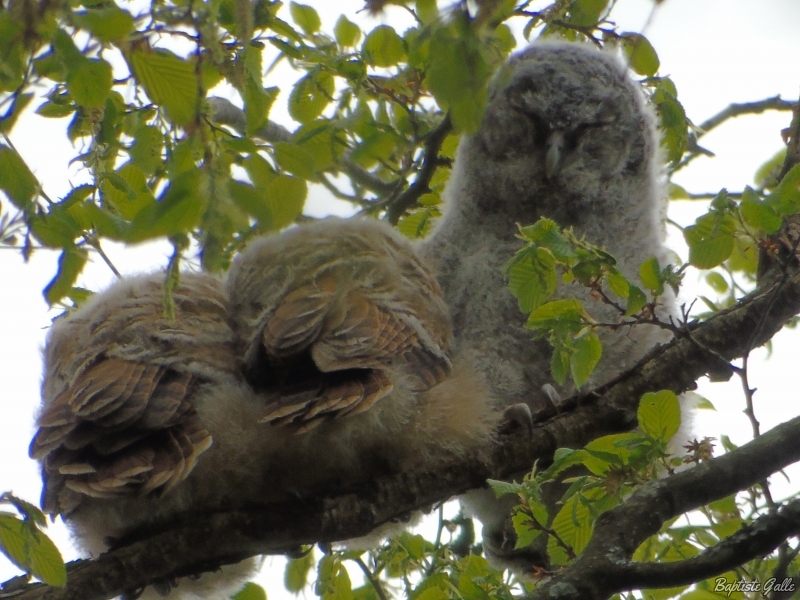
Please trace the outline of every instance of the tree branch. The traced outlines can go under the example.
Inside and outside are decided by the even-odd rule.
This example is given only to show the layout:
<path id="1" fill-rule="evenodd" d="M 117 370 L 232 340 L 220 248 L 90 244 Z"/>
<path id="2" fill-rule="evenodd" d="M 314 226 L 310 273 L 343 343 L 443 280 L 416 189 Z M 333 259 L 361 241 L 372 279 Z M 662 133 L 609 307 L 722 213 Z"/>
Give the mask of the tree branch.
<path id="1" fill-rule="evenodd" d="M 670 172 L 674 173 L 684 167 L 695 158 L 702 154 L 714 156 L 713 153 L 699 146 L 697 142 L 703 136 L 729 119 L 748 114 L 761 114 L 768 110 L 778 110 L 783 111 L 794 110 L 797 103 L 785 100 L 778 95 L 763 100 L 745 103 L 734 103 L 700 124 L 695 132 L 690 134 L 687 146 L 688 155 L 683 158 Z"/>
<path id="2" fill-rule="evenodd" d="M 677 562 L 629 564 L 621 569 L 620 578 L 627 583 L 626 588 L 659 588 L 690 584 L 733 569 L 752 559 L 771 553 L 789 537 L 800 534 L 800 500 L 796 499 L 750 524 L 743 526 L 740 530 L 694 558 Z"/>
<path id="3" fill-rule="evenodd" d="M 696 136 L 698 139 L 727 120 L 747 114 L 762 114 L 768 110 L 789 111 L 793 110 L 796 104 L 795 102 L 782 99 L 779 95 L 773 97 L 758 101 L 743 103 L 733 103 L 723 110 L 700 124 Z"/>
<path id="4" fill-rule="evenodd" d="M 206 515 L 187 515 L 186 520 L 166 525 L 161 531 L 146 534 L 93 560 L 70 563 L 68 587 L 60 589 L 17 581 L 3 587 L 3 592 L 19 591 L 14 600 L 102 600 L 133 590 L 165 578 L 202 572 L 258 554 L 284 553 L 300 545 L 362 537 L 382 523 L 405 518 L 412 511 L 425 509 L 442 500 L 483 485 L 487 478 L 499 479 L 529 468 L 536 458 L 550 458 L 557 447 L 578 447 L 601 435 L 623 431 L 635 426 L 637 401 L 647 391 L 670 389 L 678 393 L 693 388 L 697 378 L 719 367 L 720 356 L 728 361 L 767 341 L 788 320 L 800 310 L 800 269 L 793 263 L 778 280 L 754 292 L 733 307 L 688 328 L 691 333 L 653 350 L 641 363 L 609 384 L 571 401 L 571 409 L 537 425 L 529 439 L 523 428 L 501 438 L 488 462 L 465 456 L 435 472 L 406 473 L 383 477 L 358 490 L 350 490 L 340 495 Z M 750 461 L 738 479 L 728 472 L 728 455 L 692 471 L 717 473 L 728 485 L 698 486 L 726 496 L 736 486 L 765 478 L 771 472 L 793 461 L 800 450 L 791 437 L 776 453 L 766 434 L 746 454 Z M 683 512 L 687 500 L 674 499 L 677 513 Z M 798 426 L 794 421 L 780 429 Z M 689 498 L 703 498 L 694 493 Z"/>
<path id="5" fill-rule="evenodd" d="M 439 163 L 439 154 L 442 144 L 453 128 L 449 112 L 438 125 L 426 135 L 421 166 L 414 182 L 398 196 L 387 203 L 386 220 L 395 225 L 406 210 L 416 204 L 420 196 L 431 191 L 429 185 Z"/>
<path id="6" fill-rule="evenodd" d="M 800 532 L 800 501 L 795 500 L 779 511 L 763 517 L 694 559 L 664 564 L 639 564 L 629 561 L 638 546 L 649 537 L 656 534 L 667 520 L 756 484 L 773 473 L 800 459 L 800 446 L 795 443 L 800 433 L 800 416 L 785 423 L 734 451 L 684 472 L 648 484 L 638 489 L 621 505 L 601 515 L 596 522 L 592 538 L 581 556 L 536 589 L 530 598 L 534 600 L 557 597 L 561 600 L 601 600 L 621 591 L 644 587 L 662 587 L 688 584 L 724 571 L 749 559 L 773 550 L 789 536 Z"/>

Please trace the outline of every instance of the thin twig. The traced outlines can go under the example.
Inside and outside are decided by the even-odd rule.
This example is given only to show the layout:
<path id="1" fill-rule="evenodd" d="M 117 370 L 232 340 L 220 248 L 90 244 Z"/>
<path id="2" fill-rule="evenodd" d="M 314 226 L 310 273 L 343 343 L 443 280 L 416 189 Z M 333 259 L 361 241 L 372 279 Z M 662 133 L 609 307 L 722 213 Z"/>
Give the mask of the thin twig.
<path id="1" fill-rule="evenodd" d="M 688 165 L 696 156 L 714 154 L 696 144 L 697 140 L 729 119 L 748 114 L 761 114 L 768 110 L 777 110 L 781 111 L 792 110 L 797 106 L 795 102 L 784 100 L 779 95 L 758 101 L 743 103 L 733 103 L 715 115 L 703 122 L 697 127 L 695 132 L 691 134 L 687 149 L 688 153 L 670 172 L 674 173 Z"/>
<path id="2" fill-rule="evenodd" d="M 122 276 L 110 259 L 106 254 L 102 248 L 99 239 L 87 234 L 84 234 L 84 239 L 88 245 L 96 251 L 115 276 L 115 277 L 122 280 Z"/>
<path id="3" fill-rule="evenodd" d="M 431 191 L 429 186 L 436 169 L 440 165 L 439 154 L 444 141 L 453 129 L 452 122 L 448 113 L 436 127 L 427 134 L 423 150 L 422 163 L 415 180 L 405 191 L 387 204 L 386 220 L 392 224 L 396 224 L 404 212 L 416 204 L 420 196 Z"/>
<path id="4" fill-rule="evenodd" d="M 365 577 L 372 586 L 380 600 L 388 600 L 379 580 L 375 578 L 362 558 L 360 556 L 352 560 L 360 567 Z"/>

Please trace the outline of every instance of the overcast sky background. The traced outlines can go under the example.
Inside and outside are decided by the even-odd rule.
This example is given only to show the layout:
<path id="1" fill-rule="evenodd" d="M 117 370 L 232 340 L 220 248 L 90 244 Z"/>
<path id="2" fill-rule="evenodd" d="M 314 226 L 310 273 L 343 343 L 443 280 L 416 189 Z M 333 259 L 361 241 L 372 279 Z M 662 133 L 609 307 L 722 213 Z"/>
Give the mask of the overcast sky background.
<path id="1" fill-rule="evenodd" d="M 777 95 L 793 100 L 800 94 L 800 34 L 800 1 L 791 0 L 666 0 L 655 12 L 644 33 L 653 44 L 661 60 L 660 74 L 672 76 L 688 116 L 698 124 L 734 102 L 754 101 Z M 37 467 L 27 456 L 39 394 L 41 364 L 40 353 L 51 318 L 57 313 L 49 311 L 40 292 L 56 271 L 57 252 L 37 251 L 26 265 L 14 250 L 0 250 L 0 337 L 0 381 L 2 385 L 3 417 L 0 421 L 0 491 L 10 491 L 29 501 L 38 502 L 41 487 Z M 782 147 L 780 131 L 789 125 L 790 112 L 774 112 L 732 120 L 703 138 L 702 145 L 717 154 L 714 158 L 701 157 L 675 179 L 690 192 L 715 192 L 724 187 L 736 192 L 751 182 L 756 169 Z M 750 386 L 756 387 L 756 412 L 764 431 L 798 414 L 798 358 L 800 332 L 784 331 L 773 339 L 773 356 L 766 362 L 764 350 L 755 351 L 751 360 Z M 84 180 L 82 173 L 66 164 L 76 152 L 64 134 L 68 119 L 42 119 L 29 111 L 16 126 L 11 140 L 42 183 L 50 198 L 59 198 Z M 701 383 L 700 393 L 712 400 L 718 411 L 702 411 L 695 419 L 697 436 L 730 436 L 738 445 L 750 440 L 750 423 L 742 413 L 744 400 L 737 377 L 725 384 Z M 106 251 L 123 274 L 154 270 L 165 265 L 170 248 L 165 244 L 153 243 L 130 250 L 106 244 Z M 653 0 L 620 0 L 611 17 L 623 31 L 642 31 L 651 13 Z M 327 32 L 341 13 L 361 23 L 370 23 L 363 14 L 355 15 L 362 4 L 359 0 L 305 1 L 319 10 Z M 278 85 L 283 91 L 270 117 L 294 129 L 285 107 L 289 89 L 298 76 L 284 67 L 271 74 L 265 85 Z M 110 270 L 95 256 L 78 284 L 97 291 L 114 281 Z M 350 208 L 315 189 L 306 207 L 309 214 L 349 214 Z M 267 559 L 273 566 L 260 577 L 273 600 L 289 595 L 282 588 L 282 559 Z M 672 202 L 670 218 L 687 225 L 704 210 L 705 202 Z M 70 545 L 65 527 L 60 521 L 47 530 L 68 560 L 78 557 Z M 368 27 L 383 21 L 401 31 L 412 23 L 403 9 L 391 8 Z M 712 296 L 708 288 L 695 286 L 699 274 L 691 270 L 686 278 L 692 289 L 683 296 L 687 301 L 699 292 Z M 774 477 L 778 499 L 800 488 L 797 483 Z M 686 258 L 681 235 L 672 228 L 669 238 L 671 248 Z M 0 583 L 19 572 L 0 555 Z"/>

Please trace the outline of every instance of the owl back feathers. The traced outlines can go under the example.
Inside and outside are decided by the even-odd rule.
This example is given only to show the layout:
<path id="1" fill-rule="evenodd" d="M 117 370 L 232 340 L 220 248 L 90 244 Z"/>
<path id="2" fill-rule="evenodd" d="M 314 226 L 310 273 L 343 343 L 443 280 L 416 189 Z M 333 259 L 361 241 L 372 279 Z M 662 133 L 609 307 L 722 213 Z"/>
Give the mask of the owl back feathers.
<path id="1" fill-rule="evenodd" d="M 226 304 L 220 281 L 208 275 L 187 275 L 174 294 L 176 313 L 174 322 L 164 316 L 162 276 L 134 278 L 118 284 L 105 293 L 96 295 L 79 311 L 54 323 L 45 352 L 44 406 L 38 420 L 39 429 L 31 443 L 30 455 L 42 462 L 44 485 L 42 504 L 46 512 L 66 514 L 75 509 L 83 496 L 102 498 L 167 492 L 189 475 L 199 456 L 211 446 L 211 436 L 199 422 L 191 398 L 198 386 L 235 376 L 237 368 L 232 334 L 226 322 Z"/>
<path id="2" fill-rule="evenodd" d="M 406 240 L 388 226 L 372 221 L 330 219 L 257 240 L 235 261 L 227 281 L 234 326 L 242 342 L 241 353 L 247 378 L 269 398 L 263 421 L 291 425 L 302 433 L 329 419 L 362 412 L 390 393 L 396 383 L 411 391 L 423 391 L 443 381 L 452 370 L 447 353 L 451 335 L 448 314 L 438 284 Z"/>

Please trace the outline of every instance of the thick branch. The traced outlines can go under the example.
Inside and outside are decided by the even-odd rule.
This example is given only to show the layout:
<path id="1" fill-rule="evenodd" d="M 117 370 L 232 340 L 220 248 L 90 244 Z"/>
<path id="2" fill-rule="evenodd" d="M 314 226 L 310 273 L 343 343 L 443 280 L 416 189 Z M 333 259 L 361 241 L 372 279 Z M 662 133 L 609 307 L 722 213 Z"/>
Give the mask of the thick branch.
<path id="1" fill-rule="evenodd" d="M 200 572 L 256 554 L 282 553 L 300 544 L 347 539 L 364 535 L 380 524 L 397 519 L 469 489 L 480 487 L 487 478 L 501 478 L 528 468 L 536 458 L 549 457 L 557 447 L 577 447 L 598 436 L 634 427 L 637 402 L 643 392 L 667 388 L 679 392 L 693 388 L 697 378 L 718 368 L 722 356 L 727 360 L 738 357 L 769 339 L 790 318 L 800 310 L 800 289 L 796 284 L 798 270 L 795 266 L 779 281 L 747 297 L 737 305 L 688 330 L 692 333 L 656 350 L 638 366 L 612 383 L 574 402 L 572 409 L 536 426 L 530 441 L 522 430 L 503 437 L 488 464 L 467 456 L 437 472 L 402 474 L 373 481 L 365 489 L 334 497 L 196 517 L 94 559 L 71 564 L 68 587 L 61 590 L 40 585 L 26 586 L 17 599 L 88 600 L 109 598 L 169 576 Z M 743 485 L 763 479 L 773 470 L 791 462 L 800 450 L 793 437 L 788 443 L 784 440 L 777 453 L 772 446 L 748 453 L 746 473 L 755 474 L 736 480 L 717 460 L 697 469 L 721 470 L 719 477 L 729 477 L 730 485 L 699 486 L 725 495 Z M 673 500 L 678 514 L 696 504 Z M 796 426 L 795 420 L 781 429 Z"/>
<path id="2" fill-rule="evenodd" d="M 783 424 L 736 450 L 692 469 L 646 485 L 634 492 L 624 504 L 599 516 L 591 540 L 581 556 L 542 585 L 531 596 L 532 600 L 551 598 L 557 595 L 560 600 L 601 600 L 621 591 L 652 585 L 678 585 L 691 583 L 708 576 L 723 572 L 730 567 L 735 549 L 743 552 L 742 561 L 773 549 L 790 535 L 800 530 L 800 524 L 796 520 L 800 510 L 797 500 L 771 518 L 765 517 L 697 559 L 668 565 L 638 565 L 629 561 L 637 547 L 649 537 L 657 533 L 667 520 L 753 485 L 766 478 L 771 474 L 800 459 L 800 445 L 794 443 L 800 434 L 800 416 Z M 675 578 L 669 581 L 663 577 L 667 572 Z M 680 564 L 687 570 L 684 574 L 679 570 Z"/>
<path id="3" fill-rule="evenodd" d="M 660 588 L 687 585 L 731 570 L 749 561 L 772 552 L 789 537 L 800 534 L 800 500 L 794 500 L 774 511 L 745 526 L 734 534 L 694 558 L 677 562 L 636 564 L 632 563 L 620 569 L 620 579 L 627 582 L 629 588 Z"/>

